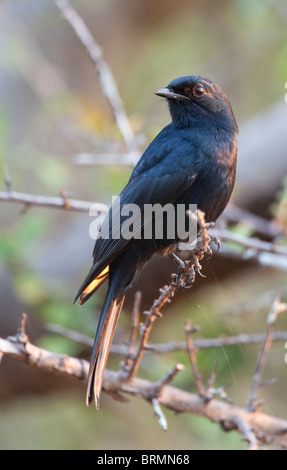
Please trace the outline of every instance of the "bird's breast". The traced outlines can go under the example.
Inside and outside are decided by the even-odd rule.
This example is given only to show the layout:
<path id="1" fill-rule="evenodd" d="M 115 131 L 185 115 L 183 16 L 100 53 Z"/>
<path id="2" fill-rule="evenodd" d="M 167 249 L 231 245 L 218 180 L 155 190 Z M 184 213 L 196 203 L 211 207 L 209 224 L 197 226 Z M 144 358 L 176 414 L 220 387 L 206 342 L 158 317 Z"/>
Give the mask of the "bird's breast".
<path id="1" fill-rule="evenodd" d="M 228 203 L 234 187 L 236 171 L 237 147 L 236 139 L 228 139 L 227 141 L 219 142 L 215 139 L 208 141 L 214 143 L 207 148 L 203 146 L 199 151 L 199 157 L 196 162 L 196 177 L 189 189 L 183 196 L 180 201 L 181 203 L 198 205 L 196 207 L 206 213 L 206 221 L 215 221 L 223 211 Z M 194 170 L 194 160 L 193 162 L 193 172 Z"/>

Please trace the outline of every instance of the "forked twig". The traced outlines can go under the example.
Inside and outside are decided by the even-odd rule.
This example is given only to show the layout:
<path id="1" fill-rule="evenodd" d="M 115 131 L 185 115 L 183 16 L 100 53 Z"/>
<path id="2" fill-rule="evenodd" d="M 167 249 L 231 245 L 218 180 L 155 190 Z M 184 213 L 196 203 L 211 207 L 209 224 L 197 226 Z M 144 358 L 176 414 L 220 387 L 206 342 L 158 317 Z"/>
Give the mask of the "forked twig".
<path id="1" fill-rule="evenodd" d="M 183 364 L 179 363 L 177 364 L 176 364 L 172 370 L 168 371 L 166 375 L 161 379 L 154 383 L 152 387 L 154 394 L 155 392 L 158 396 L 160 394 L 163 388 L 163 387 L 172 382 L 179 373 L 184 370 L 185 366 Z"/>
<path id="2" fill-rule="evenodd" d="M 268 315 L 267 320 L 267 329 L 264 342 L 263 342 L 259 356 L 255 372 L 253 378 L 250 392 L 247 404 L 247 409 L 251 411 L 256 411 L 259 405 L 262 405 L 262 402 L 256 404 L 256 396 L 261 385 L 263 372 L 266 364 L 269 351 L 272 343 L 272 339 L 274 332 L 274 326 L 279 314 L 287 310 L 287 303 L 281 303 L 278 294 L 274 301 L 271 309 Z"/>

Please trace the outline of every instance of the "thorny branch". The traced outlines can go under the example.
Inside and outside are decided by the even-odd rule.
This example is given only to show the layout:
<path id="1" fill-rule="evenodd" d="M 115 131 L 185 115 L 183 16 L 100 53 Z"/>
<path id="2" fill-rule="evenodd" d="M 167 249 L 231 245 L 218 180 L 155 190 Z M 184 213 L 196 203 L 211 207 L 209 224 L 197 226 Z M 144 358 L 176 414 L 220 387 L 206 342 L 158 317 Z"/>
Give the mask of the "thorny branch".
<path id="1" fill-rule="evenodd" d="M 137 378 L 127 381 L 121 380 L 119 372 L 105 370 L 103 389 L 112 396 L 119 398 L 121 394 L 134 396 L 145 400 L 151 403 L 160 418 L 160 424 L 166 427 L 166 421 L 160 407 L 160 405 L 177 413 L 189 413 L 204 417 L 216 423 L 220 424 L 225 431 L 235 430 L 242 434 L 249 444 L 249 448 L 256 448 L 258 443 L 274 445 L 287 448 L 287 421 L 282 419 L 259 412 L 255 413 L 230 404 L 214 399 L 207 403 L 200 397 L 169 385 L 169 379 L 166 375 L 166 381 L 160 389 L 160 394 L 154 392 L 158 392 L 158 383 L 154 384 L 148 381 Z M 16 335 L 5 339 L 0 339 L 0 351 L 2 355 L 24 362 L 28 365 L 52 372 L 67 376 L 72 376 L 79 379 L 86 379 L 89 367 L 88 362 L 81 359 L 55 354 L 31 344 L 25 332 L 25 323 L 24 318 L 21 323 L 21 328 Z"/>
<path id="2" fill-rule="evenodd" d="M 133 351 L 134 345 L 136 338 L 137 330 L 139 326 L 140 308 L 141 299 L 143 294 L 139 291 L 135 294 L 135 298 L 132 317 L 132 322 L 131 327 L 128 344 L 127 351 L 125 355 L 125 359 L 123 363 L 122 364 L 122 369 L 125 370 L 129 370 L 131 366 L 131 358 Z"/>

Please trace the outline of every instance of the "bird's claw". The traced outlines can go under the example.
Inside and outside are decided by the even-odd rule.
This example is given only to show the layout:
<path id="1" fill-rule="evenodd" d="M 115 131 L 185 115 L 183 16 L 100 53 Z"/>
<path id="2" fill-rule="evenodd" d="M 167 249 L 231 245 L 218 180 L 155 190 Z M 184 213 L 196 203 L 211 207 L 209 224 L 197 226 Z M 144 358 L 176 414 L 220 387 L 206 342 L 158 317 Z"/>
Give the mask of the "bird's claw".
<path id="1" fill-rule="evenodd" d="M 172 260 L 176 263 L 178 267 L 177 274 L 175 275 L 176 279 L 176 283 L 179 283 L 182 273 L 184 270 L 186 266 L 186 262 L 173 253 L 171 253 L 170 256 Z"/>
<path id="2" fill-rule="evenodd" d="M 184 276 L 182 280 L 182 274 L 179 278 L 177 274 L 173 274 L 172 276 L 172 280 L 171 284 L 174 288 L 175 287 L 183 289 L 187 289 L 191 288 L 194 282 L 195 276 L 195 271 L 193 268 L 185 275 Z"/>
<path id="3" fill-rule="evenodd" d="M 220 250 L 221 246 L 221 242 L 219 238 L 217 237 L 211 237 L 211 243 L 215 244 L 217 248 L 216 253 Z"/>
<path id="4" fill-rule="evenodd" d="M 197 257 L 193 257 L 194 268 L 193 268 L 195 273 L 199 274 L 200 276 L 205 278 L 206 276 L 201 273 L 202 266 L 201 265 L 199 262 Z"/>

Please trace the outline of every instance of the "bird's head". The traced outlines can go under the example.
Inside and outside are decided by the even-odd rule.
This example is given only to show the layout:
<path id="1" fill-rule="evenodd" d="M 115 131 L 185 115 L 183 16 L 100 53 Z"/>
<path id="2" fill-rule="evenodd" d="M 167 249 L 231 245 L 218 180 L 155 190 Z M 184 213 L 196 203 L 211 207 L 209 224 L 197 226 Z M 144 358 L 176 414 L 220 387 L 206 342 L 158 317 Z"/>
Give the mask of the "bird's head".
<path id="1" fill-rule="evenodd" d="M 167 99 L 172 119 L 175 126 L 180 127 L 187 127 L 202 123 L 203 125 L 209 123 L 225 129 L 231 132 L 236 133 L 238 129 L 229 100 L 217 84 L 206 78 L 199 76 L 185 76 L 174 80 L 165 88 L 156 91 L 155 94 Z"/>

